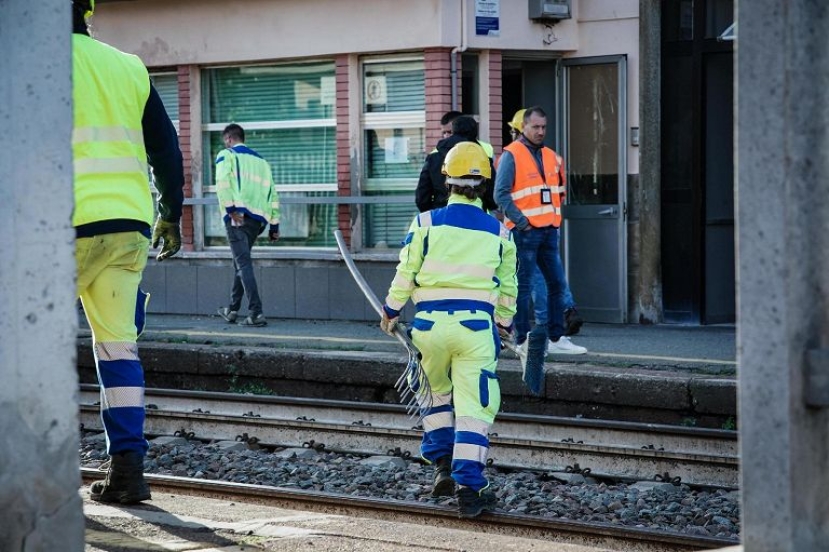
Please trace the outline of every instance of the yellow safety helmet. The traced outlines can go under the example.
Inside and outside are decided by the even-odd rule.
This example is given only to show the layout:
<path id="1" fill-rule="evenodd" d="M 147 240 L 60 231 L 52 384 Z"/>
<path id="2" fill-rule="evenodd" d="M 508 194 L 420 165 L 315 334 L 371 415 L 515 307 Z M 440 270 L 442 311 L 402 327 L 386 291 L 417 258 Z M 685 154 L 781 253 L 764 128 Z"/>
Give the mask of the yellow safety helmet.
<path id="1" fill-rule="evenodd" d="M 95 0 L 73 0 L 73 3 L 77 5 L 81 8 L 85 8 L 84 17 L 87 18 L 91 17 L 93 15 L 95 7 Z"/>
<path id="2" fill-rule="evenodd" d="M 446 180 L 447 184 L 463 186 L 476 186 L 485 180 L 491 178 L 491 170 L 490 161 L 483 148 L 477 142 L 459 142 L 447 153 L 442 168 L 442 173 L 447 176 Z"/>
<path id="3" fill-rule="evenodd" d="M 524 115 L 527 109 L 519 109 L 514 115 L 511 121 L 507 123 L 511 128 L 520 133 L 523 132 L 523 124 Z"/>

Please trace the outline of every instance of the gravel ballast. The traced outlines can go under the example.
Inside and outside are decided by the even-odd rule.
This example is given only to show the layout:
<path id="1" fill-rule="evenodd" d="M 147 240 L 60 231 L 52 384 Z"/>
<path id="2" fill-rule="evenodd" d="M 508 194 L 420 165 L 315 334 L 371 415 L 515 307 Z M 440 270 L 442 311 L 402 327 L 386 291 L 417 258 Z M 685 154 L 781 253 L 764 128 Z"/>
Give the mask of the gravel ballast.
<path id="1" fill-rule="evenodd" d="M 697 489 L 684 485 L 641 483 L 608 483 L 572 474 L 525 471 L 505 471 L 488 467 L 486 474 L 499 501 L 496 511 L 558 519 L 662 530 L 697 536 L 706 536 L 738 540 L 740 533 L 739 491 L 724 489 Z M 455 498 L 431 499 L 432 467 L 423 464 L 419 459 L 395 457 L 368 457 L 309 449 L 270 450 L 266 449 L 251 450 L 244 443 L 224 444 L 177 439 L 166 443 L 151 443 L 145 462 L 145 473 L 206 479 L 335 493 L 350 496 L 455 505 Z M 102 434 L 84 432 L 81 437 L 80 458 L 82 468 L 97 468 L 108 459 Z"/>

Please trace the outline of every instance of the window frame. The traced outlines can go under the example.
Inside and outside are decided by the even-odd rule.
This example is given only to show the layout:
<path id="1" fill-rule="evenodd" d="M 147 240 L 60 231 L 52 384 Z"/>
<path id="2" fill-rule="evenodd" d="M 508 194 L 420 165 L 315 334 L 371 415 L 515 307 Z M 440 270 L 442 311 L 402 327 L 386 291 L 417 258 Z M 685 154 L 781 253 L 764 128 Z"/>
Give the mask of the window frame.
<path id="1" fill-rule="evenodd" d="M 410 177 L 396 177 L 368 178 L 369 162 L 366 149 L 367 132 L 374 130 L 419 129 L 423 138 L 423 154 L 425 159 L 426 151 L 426 62 L 424 53 L 398 55 L 369 55 L 360 58 L 358 67 L 360 102 L 359 122 L 360 150 L 360 158 L 363 169 L 355 191 L 360 196 L 384 196 L 390 198 L 397 196 L 402 192 L 410 192 L 413 215 L 417 213 L 414 196 L 420 169 Z M 365 86 L 370 66 L 398 64 L 402 65 L 407 63 L 418 64 L 423 72 L 424 85 L 423 110 L 414 110 L 375 112 L 368 112 L 365 94 Z M 367 202 L 360 211 L 358 223 L 355 229 L 359 235 L 359 249 L 364 252 L 396 255 L 399 248 L 386 248 L 369 246 L 366 233 L 370 219 L 367 215 Z M 379 204 L 387 206 L 399 205 L 405 203 L 393 200 Z"/>
<path id="2" fill-rule="evenodd" d="M 216 208 L 215 198 L 216 188 L 212 165 L 213 161 L 209 149 L 211 133 L 221 132 L 229 123 L 237 122 L 243 126 L 246 132 L 259 130 L 270 131 L 289 130 L 313 128 L 317 129 L 328 128 L 334 136 L 334 157 L 336 161 L 337 140 L 336 135 L 336 116 L 316 119 L 202 122 L 198 136 L 202 161 L 202 174 L 199 193 L 200 201 L 194 207 L 201 207 L 199 217 L 201 221 L 198 239 L 201 251 L 229 251 L 229 246 L 221 244 L 207 245 L 207 209 Z M 322 58 L 282 61 L 265 63 L 208 65 L 199 67 L 199 77 L 203 83 L 208 72 L 224 69 L 252 69 L 254 73 L 258 67 L 264 73 L 277 73 L 282 68 L 293 73 L 302 72 L 302 66 L 330 64 L 330 77 L 336 79 L 336 67 L 334 59 Z M 296 184 L 278 184 L 282 205 L 299 205 L 312 206 L 313 202 L 290 201 L 301 198 L 284 197 L 291 194 L 316 192 L 337 195 L 338 187 L 335 168 L 333 182 L 323 182 Z M 261 248 L 260 251 L 270 256 L 277 252 L 285 253 L 296 252 L 328 252 L 337 248 L 336 246 L 289 245 L 285 246 Z M 202 118 L 206 119 L 208 115 L 205 105 L 210 101 L 202 83 L 200 99 Z"/>

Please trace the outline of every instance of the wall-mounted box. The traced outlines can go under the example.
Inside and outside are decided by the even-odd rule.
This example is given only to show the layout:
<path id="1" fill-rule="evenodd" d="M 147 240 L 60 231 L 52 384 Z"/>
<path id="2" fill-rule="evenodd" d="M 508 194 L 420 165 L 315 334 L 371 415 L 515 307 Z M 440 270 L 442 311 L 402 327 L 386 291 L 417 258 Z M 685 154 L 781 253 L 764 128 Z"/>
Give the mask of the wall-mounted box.
<path id="1" fill-rule="evenodd" d="M 529 0 L 529 7 L 528 14 L 530 19 L 545 21 L 554 21 L 571 18 L 571 4 L 570 0 Z"/>

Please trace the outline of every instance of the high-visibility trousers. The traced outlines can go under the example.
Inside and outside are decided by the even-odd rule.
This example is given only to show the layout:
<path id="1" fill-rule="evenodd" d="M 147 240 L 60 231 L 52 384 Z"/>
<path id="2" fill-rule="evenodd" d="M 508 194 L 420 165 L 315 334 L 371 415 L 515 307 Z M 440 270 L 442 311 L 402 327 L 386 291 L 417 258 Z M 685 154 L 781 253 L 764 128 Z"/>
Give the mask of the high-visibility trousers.
<path id="1" fill-rule="evenodd" d="M 146 307 L 149 296 L 139 289 L 142 273 L 147 261 L 149 239 L 139 232 L 123 232 L 76 239 L 77 291 L 92 332 L 97 373 L 101 391 L 101 414 L 107 441 L 109 455 L 130 452 L 146 453 L 148 444 L 144 437 L 144 376 L 137 349 L 137 338 L 143 329 Z"/>
<path id="2" fill-rule="evenodd" d="M 452 311 L 418 311 L 412 325 L 412 342 L 422 354 L 422 365 L 430 385 L 432 394 L 432 405 L 423 415 L 424 434 L 421 445 L 421 456 L 430 463 L 446 455 L 452 455 L 452 476 L 458 484 L 479 490 L 489 485 L 483 473 L 489 449 L 488 432 L 500 407 L 500 387 L 496 370 L 500 341 L 491 315 L 485 311 L 456 310 Z"/>

